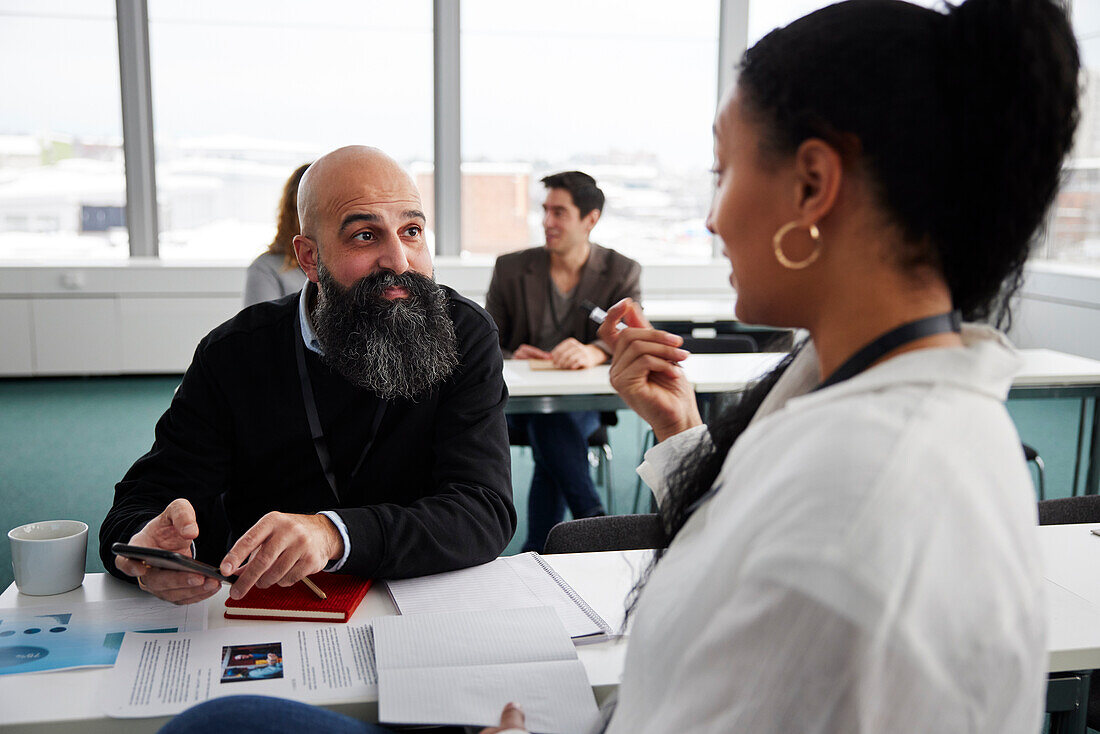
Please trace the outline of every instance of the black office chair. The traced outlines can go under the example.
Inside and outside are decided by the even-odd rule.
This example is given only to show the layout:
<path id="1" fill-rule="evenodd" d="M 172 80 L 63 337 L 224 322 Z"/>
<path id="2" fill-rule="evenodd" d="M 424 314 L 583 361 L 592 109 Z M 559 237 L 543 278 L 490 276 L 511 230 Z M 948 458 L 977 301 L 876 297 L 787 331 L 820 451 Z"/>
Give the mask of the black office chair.
<path id="1" fill-rule="evenodd" d="M 1084 496 L 1047 500 L 1038 502 L 1039 525 L 1049 525 L 1087 523 L 1100 523 L 1100 495 L 1088 495 Z"/>
<path id="2" fill-rule="evenodd" d="M 587 518 L 559 523 L 549 533 L 543 550 L 544 554 L 589 552 L 658 548 L 667 546 L 667 536 L 658 514 L 641 514 Z"/>
<path id="3" fill-rule="evenodd" d="M 588 437 L 589 457 L 589 462 L 596 471 L 596 485 L 605 489 L 607 497 L 607 511 L 609 515 L 613 513 L 613 503 L 614 495 L 612 477 L 612 466 L 613 454 L 609 440 L 608 428 L 618 424 L 618 417 L 616 412 L 612 411 L 600 412 L 600 426 Z M 516 430 L 510 427 L 508 432 L 510 445 L 520 447 L 531 447 L 525 431 Z"/>
<path id="4" fill-rule="evenodd" d="M 1084 523 L 1100 523 L 1100 495 L 1082 496 L 1047 500 L 1038 502 L 1039 525 L 1050 525 Z M 1094 670 L 1091 677 L 1094 684 L 1090 686 L 1086 716 L 1086 724 L 1091 729 L 1100 730 L 1100 671 Z"/>
<path id="5" fill-rule="evenodd" d="M 776 352 L 789 352 L 793 345 L 793 331 L 788 329 L 777 329 L 768 327 L 750 326 L 734 320 L 712 320 L 706 321 L 684 320 L 657 320 L 652 322 L 655 328 L 677 334 L 687 339 L 713 340 L 718 343 L 730 337 L 730 345 L 726 348 L 712 347 L 706 343 L 696 345 L 698 349 L 686 348 L 696 353 Z M 745 338 L 752 342 L 752 348 L 743 347 Z"/>

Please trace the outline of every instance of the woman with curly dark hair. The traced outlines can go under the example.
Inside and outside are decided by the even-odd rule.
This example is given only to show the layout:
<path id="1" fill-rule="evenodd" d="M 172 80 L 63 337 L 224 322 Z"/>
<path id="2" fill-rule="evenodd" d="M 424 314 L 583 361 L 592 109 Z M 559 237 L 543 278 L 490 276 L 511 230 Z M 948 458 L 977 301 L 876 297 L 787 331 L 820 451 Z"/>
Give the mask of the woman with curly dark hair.
<path id="1" fill-rule="evenodd" d="M 651 424 L 659 441 L 639 471 L 658 495 L 670 542 L 635 601 L 633 630 L 618 705 L 608 732 L 709 731 L 796 732 L 1035 732 L 1040 730 L 1046 677 L 1045 621 L 1034 493 L 1013 424 L 1002 404 L 1020 363 L 1002 334 L 981 321 L 1004 324 L 1029 250 L 1052 202 L 1077 121 L 1079 54 L 1064 10 L 1051 0 L 972 0 L 940 12 L 889 0 L 854 0 L 822 9 L 764 37 L 744 55 L 736 88 L 722 105 L 714 125 L 717 189 L 708 224 L 723 240 L 742 321 L 805 329 L 810 336 L 784 363 L 709 427 L 701 422 L 691 387 L 673 363 L 685 356 L 676 337 L 651 329 L 627 302 L 611 309 L 600 335 L 615 345 L 611 381 L 627 403 Z"/>

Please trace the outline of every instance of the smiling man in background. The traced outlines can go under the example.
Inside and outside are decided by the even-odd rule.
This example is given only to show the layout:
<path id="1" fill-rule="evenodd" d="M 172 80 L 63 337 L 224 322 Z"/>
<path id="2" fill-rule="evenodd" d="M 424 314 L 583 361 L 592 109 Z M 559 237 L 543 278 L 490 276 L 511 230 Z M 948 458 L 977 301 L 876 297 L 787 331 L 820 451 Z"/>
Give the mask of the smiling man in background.
<path id="1" fill-rule="evenodd" d="M 559 369 L 583 369 L 607 362 L 610 354 L 596 335 L 597 326 L 580 306 L 586 301 L 606 309 L 626 296 L 640 301 L 640 264 L 614 251 L 590 242 L 590 235 L 601 216 L 606 198 L 592 177 L 576 170 L 547 176 L 541 180 L 548 190 L 543 204 L 545 245 L 503 255 L 497 258 L 485 305 L 497 324 L 504 358 L 550 360 Z M 575 519 L 606 514 L 591 477 L 587 457 L 587 439 L 601 425 L 597 411 L 576 412 L 509 416 L 509 428 L 524 435 L 532 448 L 535 464 L 528 504 L 528 530 L 524 550 L 541 551 L 550 528 L 563 519 L 567 505 Z"/>
<path id="2" fill-rule="evenodd" d="M 103 564 L 117 577 L 137 577 L 142 588 L 177 604 L 199 601 L 215 593 L 219 584 L 196 575 L 150 568 L 110 554 L 115 541 L 179 551 L 241 576 L 230 592 L 237 599 L 253 586 L 288 585 L 323 569 L 380 578 L 428 574 L 488 562 L 504 549 L 515 529 L 504 405 L 507 400 L 496 328 L 484 310 L 447 287 L 435 284 L 419 192 L 396 162 L 377 149 L 355 146 L 338 149 L 314 162 L 301 181 L 298 202 L 302 233 L 293 239 L 298 259 L 309 281 L 301 294 L 249 307 L 202 339 L 170 407 L 157 424 L 154 446 L 120 481 L 100 535 Z"/>

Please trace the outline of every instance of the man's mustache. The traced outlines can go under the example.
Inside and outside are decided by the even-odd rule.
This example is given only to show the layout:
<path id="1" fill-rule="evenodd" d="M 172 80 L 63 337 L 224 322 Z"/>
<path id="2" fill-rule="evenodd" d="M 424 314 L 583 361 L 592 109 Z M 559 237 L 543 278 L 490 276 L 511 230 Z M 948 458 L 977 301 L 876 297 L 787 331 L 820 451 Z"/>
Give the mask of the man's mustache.
<path id="1" fill-rule="evenodd" d="M 408 294 L 408 299 L 421 298 L 437 289 L 436 283 L 430 278 L 414 271 L 408 271 L 399 274 L 391 271 L 380 271 L 366 275 L 354 283 L 346 290 L 357 303 L 374 301 L 379 302 L 390 302 L 383 296 L 387 289 L 397 287 L 403 288 Z"/>

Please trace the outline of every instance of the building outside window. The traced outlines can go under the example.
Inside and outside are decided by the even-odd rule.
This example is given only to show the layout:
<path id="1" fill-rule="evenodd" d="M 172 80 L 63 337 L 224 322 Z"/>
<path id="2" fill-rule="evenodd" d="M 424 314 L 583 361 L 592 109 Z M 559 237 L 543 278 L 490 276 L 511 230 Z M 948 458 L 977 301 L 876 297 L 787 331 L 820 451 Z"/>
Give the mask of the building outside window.
<path id="1" fill-rule="evenodd" d="M 1040 258 L 1058 263 L 1100 265 L 1100 4 L 1083 0 L 1076 0 L 1072 5 L 1072 17 L 1084 68 L 1081 103 L 1081 118 L 1073 152 L 1065 167 L 1064 182 L 1057 198 L 1050 222 L 1048 234 L 1036 254 Z"/>
<path id="2" fill-rule="evenodd" d="M 538 182 L 546 174 L 575 169 L 594 175 L 608 199 L 593 240 L 646 262 L 711 258 L 713 240 L 704 225 L 712 193 L 710 128 L 717 105 L 718 0 L 688 0 L 669 13 L 667 2 L 639 0 L 628 5 L 568 0 L 551 3 L 519 3 L 508 0 L 463 0 L 461 11 L 463 253 L 485 257 L 542 243 L 541 206 L 546 189 Z"/>
<path id="3" fill-rule="evenodd" d="M 284 183 L 295 168 L 332 149 L 351 143 L 380 147 L 407 167 L 431 168 L 433 151 L 432 0 L 320 0 L 308 3 L 266 0 L 188 0 L 149 0 L 150 47 L 161 258 L 174 260 L 249 259 L 261 253 L 274 236 L 277 207 Z"/>
<path id="4" fill-rule="evenodd" d="M 31 260 L 117 260 L 129 257 L 129 242 L 125 222 L 126 193 L 123 160 L 118 52 L 114 2 L 107 0 L 0 0 L 0 86 L 0 244 L 0 259 Z"/>

